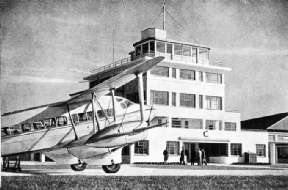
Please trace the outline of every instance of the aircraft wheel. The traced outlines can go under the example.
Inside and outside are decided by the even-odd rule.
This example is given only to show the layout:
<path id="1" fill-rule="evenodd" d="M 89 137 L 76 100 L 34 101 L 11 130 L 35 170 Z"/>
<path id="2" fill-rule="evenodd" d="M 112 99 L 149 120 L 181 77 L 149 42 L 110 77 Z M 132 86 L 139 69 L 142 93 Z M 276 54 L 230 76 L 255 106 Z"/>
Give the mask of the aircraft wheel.
<path id="1" fill-rule="evenodd" d="M 77 171 L 82 171 L 86 169 L 87 164 L 85 163 L 78 163 L 80 164 L 76 164 L 70 165 L 72 170 Z"/>
<path id="2" fill-rule="evenodd" d="M 112 165 L 103 165 L 102 168 L 105 172 L 106 173 L 114 173 L 118 172 L 121 166 L 121 164 L 114 164 Z"/>

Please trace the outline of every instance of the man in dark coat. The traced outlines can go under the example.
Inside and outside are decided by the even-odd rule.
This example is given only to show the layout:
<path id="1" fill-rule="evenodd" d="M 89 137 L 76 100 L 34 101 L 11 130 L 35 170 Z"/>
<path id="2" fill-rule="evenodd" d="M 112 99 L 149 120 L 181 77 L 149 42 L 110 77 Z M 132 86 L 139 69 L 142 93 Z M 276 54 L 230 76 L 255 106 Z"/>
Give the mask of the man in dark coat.
<path id="1" fill-rule="evenodd" d="M 182 148 L 180 158 L 180 166 L 183 162 L 183 165 L 185 165 L 185 150 L 183 146 Z"/>
<path id="2" fill-rule="evenodd" d="M 164 164 L 167 164 L 167 161 L 169 157 L 169 154 L 167 148 L 163 151 L 164 159 Z"/>
<path id="3" fill-rule="evenodd" d="M 196 157 L 196 150 L 191 150 L 191 165 L 195 165 L 194 164 L 196 160 L 195 161 Z"/>

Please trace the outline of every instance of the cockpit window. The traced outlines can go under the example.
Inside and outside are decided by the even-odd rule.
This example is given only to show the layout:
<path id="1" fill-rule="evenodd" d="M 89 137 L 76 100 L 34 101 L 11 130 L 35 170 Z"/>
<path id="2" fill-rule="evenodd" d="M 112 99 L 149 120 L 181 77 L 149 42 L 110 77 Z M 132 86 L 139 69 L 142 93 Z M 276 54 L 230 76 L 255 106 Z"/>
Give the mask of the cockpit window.
<path id="1" fill-rule="evenodd" d="M 17 134 L 22 133 L 22 130 L 20 125 L 16 125 L 14 126 L 13 126 L 10 128 L 12 133 L 13 134 Z"/>
<path id="2" fill-rule="evenodd" d="M 129 101 L 130 100 L 125 100 L 125 103 L 127 107 L 129 107 L 133 105 L 133 102 Z"/>
<path id="3" fill-rule="evenodd" d="M 117 103 L 118 102 L 120 102 L 124 99 L 120 98 L 116 98 Z"/>

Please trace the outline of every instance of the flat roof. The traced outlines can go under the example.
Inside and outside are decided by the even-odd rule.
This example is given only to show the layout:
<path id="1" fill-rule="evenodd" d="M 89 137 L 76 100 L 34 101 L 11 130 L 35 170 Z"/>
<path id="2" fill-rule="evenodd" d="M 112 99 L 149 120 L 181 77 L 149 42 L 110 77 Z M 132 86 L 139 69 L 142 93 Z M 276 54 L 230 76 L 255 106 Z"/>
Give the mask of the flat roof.
<path id="1" fill-rule="evenodd" d="M 191 46 L 206 48 L 210 50 L 210 47 L 209 46 L 193 43 L 181 41 L 178 41 L 170 39 L 165 40 L 161 39 L 158 39 L 154 37 L 147 37 L 149 38 L 144 39 L 133 44 L 133 48 L 134 47 L 145 42 L 150 40 L 154 40 L 171 43 L 181 44 Z"/>

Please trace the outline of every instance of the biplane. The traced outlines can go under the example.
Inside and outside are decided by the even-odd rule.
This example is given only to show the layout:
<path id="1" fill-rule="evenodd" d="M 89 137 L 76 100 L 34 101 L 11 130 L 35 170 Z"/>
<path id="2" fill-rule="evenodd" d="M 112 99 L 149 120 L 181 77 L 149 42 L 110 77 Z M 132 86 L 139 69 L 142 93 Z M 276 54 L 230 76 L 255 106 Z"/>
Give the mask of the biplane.
<path id="1" fill-rule="evenodd" d="M 103 169 L 106 173 L 116 173 L 120 168 L 122 160 L 121 153 L 123 147 L 146 138 L 149 129 L 163 125 L 150 125 L 150 121 L 156 116 L 156 111 L 152 106 L 144 105 L 142 74 L 148 71 L 164 59 L 164 57 L 157 57 L 138 64 L 131 67 L 109 79 L 89 89 L 73 94 L 69 100 L 54 103 L 6 113 L 2 115 L 2 120 L 7 119 L 14 122 L 13 117 L 17 123 L 7 127 L 2 127 L 1 136 L 1 155 L 3 158 L 3 170 L 9 166 L 9 156 L 16 156 L 25 153 L 41 151 L 46 156 L 50 158 L 59 164 L 63 164 L 70 165 L 74 171 L 83 171 L 87 165 L 101 165 Z M 115 90 L 125 84 L 135 79 L 136 77 L 138 81 L 139 104 L 134 103 L 127 99 L 115 95 Z M 27 115 L 25 119 L 19 122 L 16 118 L 20 115 Z M 31 111 L 37 111 L 36 115 L 28 116 Z"/>

